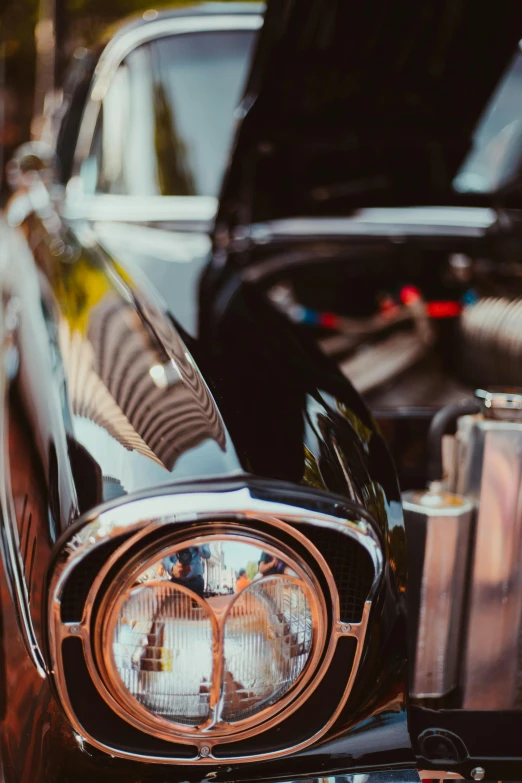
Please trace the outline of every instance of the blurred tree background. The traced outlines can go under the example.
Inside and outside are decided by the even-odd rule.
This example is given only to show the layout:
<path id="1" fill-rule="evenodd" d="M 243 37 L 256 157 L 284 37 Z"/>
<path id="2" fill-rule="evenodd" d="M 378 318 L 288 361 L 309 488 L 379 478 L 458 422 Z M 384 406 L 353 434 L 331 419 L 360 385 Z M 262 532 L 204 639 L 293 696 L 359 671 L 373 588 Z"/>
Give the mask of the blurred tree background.
<path id="1" fill-rule="evenodd" d="M 45 50 L 45 35 L 48 31 L 46 17 L 54 5 L 55 31 L 57 44 L 55 76 L 59 85 L 68 61 L 77 47 L 90 47 L 109 26 L 123 17 L 135 14 L 140 14 L 149 9 L 188 5 L 187 1 L 173 0 L 0 0 L 0 174 L 6 161 L 17 145 L 29 139 L 35 102 L 36 46 L 37 37 Z"/>

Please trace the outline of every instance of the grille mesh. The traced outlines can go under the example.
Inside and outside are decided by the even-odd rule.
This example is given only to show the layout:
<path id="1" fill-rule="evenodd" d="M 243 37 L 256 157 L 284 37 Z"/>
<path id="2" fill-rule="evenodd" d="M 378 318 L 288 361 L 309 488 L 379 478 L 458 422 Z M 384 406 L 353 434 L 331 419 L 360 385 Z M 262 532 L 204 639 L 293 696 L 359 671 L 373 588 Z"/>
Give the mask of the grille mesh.
<path id="1" fill-rule="evenodd" d="M 81 620 L 84 605 L 94 580 L 114 550 L 121 545 L 121 540 L 114 540 L 98 547 L 84 558 L 71 575 L 65 584 L 61 597 L 61 621 L 66 622 L 76 622 Z"/>
<path id="2" fill-rule="evenodd" d="M 356 541 L 341 533 L 325 528 L 314 528 L 310 526 L 306 531 L 306 535 L 322 554 L 331 569 L 339 594 L 341 620 L 348 622 L 357 622 L 361 620 L 364 604 L 370 591 L 374 577 L 374 568 L 370 557 L 366 550 Z"/>
<path id="3" fill-rule="evenodd" d="M 370 591 L 374 576 L 374 569 L 370 556 L 362 546 L 347 536 L 334 530 L 317 528 L 307 526 L 305 534 L 322 554 L 331 569 L 339 594 L 341 619 L 347 622 L 357 622 L 361 619 L 364 603 Z M 61 618 L 63 622 L 75 622 L 81 619 L 84 604 L 93 581 L 112 552 L 122 542 L 113 541 L 101 546 L 85 557 L 65 584 L 61 599 Z"/>

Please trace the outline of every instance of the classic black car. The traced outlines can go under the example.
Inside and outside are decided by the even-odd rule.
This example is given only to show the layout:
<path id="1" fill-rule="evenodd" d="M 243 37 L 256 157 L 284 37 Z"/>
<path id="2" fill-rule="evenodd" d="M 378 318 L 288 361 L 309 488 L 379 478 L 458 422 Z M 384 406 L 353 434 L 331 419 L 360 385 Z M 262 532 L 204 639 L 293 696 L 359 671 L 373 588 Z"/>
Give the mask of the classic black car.
<path id="1" fill-rule="evenodd" d="M 255 3 L 208 3 L 183 10 L 145 12 L 142 18 L 121 24 L 108 41 L 91 50 L 79 49 L 65 79 L 63 100 L 54 107 L 49 118 L 48 143 L 22 145 L 10 168 L 10 176 L 18 190 L 8 209 L 10 223 L 19 224 L 50 195 L 53 210 L 76 225 L 87 220 L 108 252 L 125 253 L 125 264 L 136 266 L 152 280 L 185 327 L 193 330 L 197 313 L 190 301 L 193 286 L 210 251 L 209 235 L 217 206 L 217 198 L 234 131 L 234 113 L 244 88 L 255 38 L 262 23 L 262 5 Z M 34 188 L 17 187 L 21 171 L 33 161 L 33 153 L 43 158 L 50 187 L 48 196 Z M 177 293 L 168 292 L 172 265 L 176 266 Z"/>
<path id="2" fill-rule="evenodd" d="M 36 147 L 18 156 L 20 188 L 8 213 L 20 229 L 4 243 L 2 270 L 2 520 L 0 761 L 6 781 L 235 781 L 342 777 L 404 781 L 424 778 L 516 779 L 522 770 L 520 677 L 522 392 L 494 386 L 519 382 L 521 243 L 517 109 L 503 125 L 497 110 L 519 92 L 522 8 L 518 2 L 487 4 L 408 0 L 398 4 L 270 0 L 256 49 L 214 227 L 196 199 L 218 192 L 219 171 L 200 192 L 183 164 L 182 118 L 167 111 L 162 80 L 143 88 L 163 58 L 138 46 L 162 19 L 142 20 L 134 29 L 136 51 L 124 32 L 79 84 L 61 120 L 57 150 L 67 197 L 60 204 Z M 152 241 L 141 262 L 140 234 L 156 205 L 165 255 L 211 234 L 212 250 L 198 287 L 165 261 Z M 164 153 L 155 175 L 159 192 L 196 198 L 173 217 L 177 202 L 148 189 L 135 211 L 122 173 L 149 189 L 151 150 Z M 138 94 L 154 100 L 157 125 L 123 123 L 140 98 L 124 103 L 134 74 Z M 224 10 L 204 7 L 171 18 L 191 31 L 217 21 Z M 123 127 L 125 138 L 145 139 L 130 158 L 108 140 Z M 117 231 L 99 218 L 115 203 L 119 210 Z M 256 28 L 260 16 L 240 9 L 238 18 Z M 103 105 L 116 84 L 117 104 Z"/>

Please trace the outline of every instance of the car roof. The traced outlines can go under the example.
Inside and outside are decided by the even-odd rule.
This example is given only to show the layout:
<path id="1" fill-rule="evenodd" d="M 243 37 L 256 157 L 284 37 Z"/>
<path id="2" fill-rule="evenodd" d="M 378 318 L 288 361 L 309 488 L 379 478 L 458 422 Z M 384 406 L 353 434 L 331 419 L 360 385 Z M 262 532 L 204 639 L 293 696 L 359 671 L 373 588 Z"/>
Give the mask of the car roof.
<path id="1" fill-rule="evenodd" d="M 209 2 L 178 4 L 166 8 L 154 9 L 154 0 L 151 0 L 151 8 L 142 12 L 125 17 L 107 28 L 102 37 L 101 43 L 106 44 L 126 34 L 130 31 L 147 25 L 151 23 L 174 18 L 213 15 L 255 15 L 264 14 L 265 4 L 260 2 L 236 2 L 232 0 L 228 2 Z"/>

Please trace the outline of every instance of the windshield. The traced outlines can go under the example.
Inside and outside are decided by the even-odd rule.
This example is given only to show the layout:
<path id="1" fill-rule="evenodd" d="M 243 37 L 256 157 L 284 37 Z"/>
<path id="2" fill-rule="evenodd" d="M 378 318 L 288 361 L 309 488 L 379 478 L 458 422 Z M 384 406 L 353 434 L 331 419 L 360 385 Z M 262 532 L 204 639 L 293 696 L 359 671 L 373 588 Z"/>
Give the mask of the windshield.
<path id="1" fill-rule="evenodd" d="M 456 190 L 462 192 L 479 192 L 488 193 L 496 191 L 517 177 L 519 173 L 522 160 L 522 54 L 519 48 L 492 96 L 476 128 L 473 138 L 473 147 L 456 176 L 453 184 Z"/>
<path id="2" fill-rule="evenodd" d="M 234 111 L 240 99 L 247 73 L 255 33 L 251 31 L 216 31 L 176 35 L 152 41 L 135 49 L 120 65 L 103 100 L 90 153 L 82 168 L 85 191 L 136 196 L 218 196 L 233 133 Z"/>

